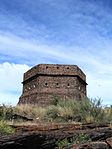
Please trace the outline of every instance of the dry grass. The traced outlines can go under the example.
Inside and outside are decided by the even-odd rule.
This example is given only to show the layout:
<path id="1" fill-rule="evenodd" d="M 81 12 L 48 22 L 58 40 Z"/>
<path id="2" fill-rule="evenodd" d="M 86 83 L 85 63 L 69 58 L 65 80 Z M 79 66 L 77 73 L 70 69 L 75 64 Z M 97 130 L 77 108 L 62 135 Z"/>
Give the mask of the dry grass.
<path id="1" fill-rule="evenodd" d="M 61 117 L 66 117 L 71 116 L 69 117 L 73 116 L 73 110 L 69 107 L 63 107 L 59 106 L 58 109 Z"/>
<path id="2" fill-rule="evenodd" d="M 42 107 L 39 107 L 35 105 L 31 105 L 27 104 L 24 105 L 20 104 L 22 105 L 17 105 L 15 108 L 15 113 L 17 113 L 21 115 L 25 116 L 29 118 L 33 118 L 34 120 L 38 120 L 43 119 L 44 114 L 45 116 L 46 109 Z"/>
<path id="3" fill-rule="evenodd" d="M 33 122 L 30 122 L 30 124 L 36 123 L 58 122 L 71 122 L 71 123 L 75 121 L 74 118 L 75 116 L 79 116 L 81 117 L 81 121 L 79 121 L 83 123 L 98 122 L 96 123 L 105 122 L 112 123 L 112 107 L 102 107 L 100 99 L 91 101 L 90 99 L 84 99 L 80 102 L 75 101 L 77 100 L 69 100 L 65 101 L 59 100 L 53 103 L 55 103 L 56 104 L 46 107 L 39 107 L 36 105 L 32 105 L 26 104 L 22 105 L 18 105 L 15 107 L 9 107 L 3 106 L 1 110 L 0 108 L 0 119 L 3 120 L 10 120 L 10 116 L 15 113 L 20 115 L 25 116 L 34 120 Z M 22 120 L 18 121 L 19 120 L 15 121 L 16 120 L 10 122 L 19 123 L 17 122 L 22 123 L 24 122 Z M 25 122 L 23 123 L 28 125 L 29 122 Z M 78 120 L 77 122 L 79 122 Z"/>

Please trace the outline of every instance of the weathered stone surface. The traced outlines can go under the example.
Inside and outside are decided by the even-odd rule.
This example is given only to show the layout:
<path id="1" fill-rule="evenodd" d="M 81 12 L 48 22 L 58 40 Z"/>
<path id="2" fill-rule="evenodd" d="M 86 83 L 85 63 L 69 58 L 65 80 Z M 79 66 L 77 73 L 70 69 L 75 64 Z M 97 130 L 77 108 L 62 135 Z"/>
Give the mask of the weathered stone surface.
<path id="1" fill-rule="evenodd" d="M 55 141 L 53 137 L 42 134 L 36 133 L 32 132 L 34 133 L 23 133 L 16 135 L 12 136 L 14 137 L 7 138 L 7 137 L 1 141 L 0 142 L 0 148 L 3 149 L 10 149 L 8 148 L 13 149 L 38 149 L 36 148 L 41 149 L 51 149 L 55 148 L 56 144 L 55 146 Z"/>
<path id="2" fill-rule="evenodd" d="M 66 149 L 111 149 L 111 144 L 112 130 L 109 126 L 108 124 L 100 124 L 95 127 L 93 127 L 95 125 L 89 124 L 82 125 L 80 124 L 44 124 L 39 125 L 41 124 L 35 125 L 37 124 L 33 125 L 18 125 L 12 126 L 16 129 L 16 133 L 14 135 L 10 136 L 1 136 L 0 134 L 0 148 L 3 149 L 10 149 L 8 148 L 14 149 L 12 148 L 21 149 L 55 149 L 57 145 L 56 146 L 56 141 L 66 139 L 64 138 L 70 139 L 79 134 L 86 134 L 90 137 L 91 141 L 92 142 L 87 143 L 69 146 L 66 147 Z M 92 138 L 95 138 L 95 141 L 92 140 Z M 91 125 L 92 127 L 90 127 L 88 126 Z M 102 134 L 104 135 L 99 135 Z M 109 138 L 111 139 L 106 139 Z M 85 130 L 84 128 L 85 126 Z"/>
<path id="3" fill-rule="evenodd" d="M 107 138 L 106 141 L 112 149 L 112 136 L 111 138 Z"/>
<path id="4" fill-rule="evenodd" d="M 105 140 L 110 137 L 112 136 L 112 129 L 110 128 L 105 128 L 101 129 L 95 130 L 89 133 L 90 137 L 92 141 L 96 141 L 99 140 L 100 141 Z"/>
<path id="5" fill-rule="evenodd" d="M 89 142 L 91 143 L 87 143 L 79 145 L 75 145 L 70 148 L 71 149 L 109 149 L 109 146 L 104 142 Z"/>
<path id="6" fill-rule="evenodd" d="M 28 71 L 24 74 L 23 87 L 23 92 L 20 98 L 19 103 L 25 104 L 26 103 L 42 105 L 46 105 L 51 104 L 51 103 L 55 96 L 56 97 L 60 99 L 81 99 L 81 98 L 86 96 L 86 77 L 85 75 L 78 66 L 74 65 L 61 65 L 45 64 L 41 64 L 34 67 Z"/>
<path id="7" fill-rule="evenodd" d="M 23 116 L 19 114 L 14 113 L 16 114 L 14 114 L 9 118 L 13 120 L 18 120 L 29 121 L 33 121 L 33 119 L 31 118 L 25 117 L 27 116 Z"/>

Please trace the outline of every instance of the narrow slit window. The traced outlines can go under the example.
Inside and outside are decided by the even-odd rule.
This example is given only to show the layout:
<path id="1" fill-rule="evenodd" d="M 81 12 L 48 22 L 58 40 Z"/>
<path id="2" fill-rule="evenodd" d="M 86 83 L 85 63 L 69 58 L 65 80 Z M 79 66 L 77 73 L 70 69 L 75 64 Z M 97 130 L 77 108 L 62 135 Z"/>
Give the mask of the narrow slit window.
<path id="1" fill-rule="evenodd" d="M 59 88 L 59 83 L 56 83 L 56 87 Z"/>
<path id="2" fill-rule="evenodd" d="M 45 86 L 48 86 L 47 82 L 46 84 L 45 82 Z"/>

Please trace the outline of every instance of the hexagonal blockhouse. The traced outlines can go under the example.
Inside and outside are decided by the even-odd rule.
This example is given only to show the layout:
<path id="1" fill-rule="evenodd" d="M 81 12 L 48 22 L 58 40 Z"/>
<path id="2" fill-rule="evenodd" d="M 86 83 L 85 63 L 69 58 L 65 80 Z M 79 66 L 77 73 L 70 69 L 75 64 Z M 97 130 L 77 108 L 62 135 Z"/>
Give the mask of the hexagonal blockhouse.
<path id="1" fill-rule="evenodd" d="M 53 100 L 56 97 L 60 98 L 58 99 L 68 100 L 73 99 L 80 100 L 81 98 L 86 96 L 86 85 L 87 85 L 86 81 L 86 77 L 85 75 L 78 66 L 74 65 L 68 65 L 50 64 L 40 64 L 32 68 L 25 73 L 24 72 L 23 87 L 23 92 L 19 100 L 19 104 L 21 103 L 23 104 L 28 103 L 33 104 L 37 104 L 41 106 L 49 105 Z"/>

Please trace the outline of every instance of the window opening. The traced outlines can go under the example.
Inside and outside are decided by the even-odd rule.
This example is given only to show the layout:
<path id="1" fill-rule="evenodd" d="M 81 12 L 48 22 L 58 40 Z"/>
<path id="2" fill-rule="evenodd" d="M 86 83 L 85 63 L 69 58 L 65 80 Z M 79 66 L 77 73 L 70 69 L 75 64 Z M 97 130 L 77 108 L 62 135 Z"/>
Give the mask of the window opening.
<path id="1" fill-rule="evenodd" d="M 59 83 L 56 83 L 56 87 L 60 88 L 59 87 Z"/>
<path id="2" fill-rule="evenodd" d="M 47 82 L 46 84 L 45 82 L 45 86 L 48 86 Z"/>

